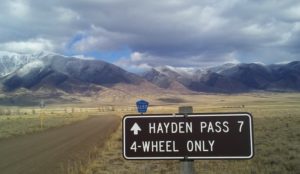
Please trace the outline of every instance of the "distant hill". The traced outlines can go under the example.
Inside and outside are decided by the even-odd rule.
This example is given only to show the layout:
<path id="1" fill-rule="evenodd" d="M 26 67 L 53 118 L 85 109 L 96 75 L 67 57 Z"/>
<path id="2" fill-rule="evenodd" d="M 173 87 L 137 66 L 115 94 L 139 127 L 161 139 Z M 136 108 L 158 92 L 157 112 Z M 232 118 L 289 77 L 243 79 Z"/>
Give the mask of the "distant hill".
<path id="1" fill-rule="evenodd" d="M 253 63 L 245 64 L 226 64 L 219 66 L 206 69 L 196 69 L 187 73 L 183 73 L 182 70 L 179 71 L 175 68 L 166 67 L 162 68 L 154 68 L 142 75 L 144 78 L 162 88 L 167 89 L 171 87 L 171 83 L 177 82 L 181 84 L 186 88 L 193 91 L 204 92 L 223 92 L 227 93 L 246 92 L 257 90 L 276 91 L 300 91 L 300 61 L 295 61 L 285 64 L 281 64 L 265 65 Z"/>

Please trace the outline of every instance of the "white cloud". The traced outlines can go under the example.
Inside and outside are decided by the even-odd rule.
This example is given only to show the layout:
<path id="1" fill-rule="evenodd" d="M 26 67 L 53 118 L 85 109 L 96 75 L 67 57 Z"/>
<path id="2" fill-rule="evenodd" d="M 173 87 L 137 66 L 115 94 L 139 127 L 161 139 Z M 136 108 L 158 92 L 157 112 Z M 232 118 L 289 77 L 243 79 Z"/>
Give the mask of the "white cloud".
<path id="1" fill-rule="evenodd" d="M 178 58 L 173 61 L 172 62 L 173 58 L 167 57 L 156 57 L 146 53 L 134 52 L 128 57 L 124 57 L 119 60 L 115 62 L 115 64 L 127 70 L 132 71 L 144 71 L 149 69 L 152 67 L 160 67 L 165 65 L 169 65 L 172 67 L 176 68 L 180 68 L 183 70 L 188 70 L 196 68 L 203 68 L 212 67 L 226 63 L 235 63 L 233 64 L 240 63 L 240 62 L 237 57 L 237 53 L 236 52 L 232 52 L 222 55 L 216 55 L 201 54 L 196 56 L 188 57 L 183 57 L 179 59 Z M 203 60 L 204 61 L 199 61 L 199 60 Z"/>
<path id="2" fill-rule="evenodd" d="M 83 37 L 79 40 L 72 44 L 72 48 L 76 50 L 75 51 L 79 52 L 83 52 L 93 50 L 102 50 L 100 51 L 107 50 L 111 50 L 118 49 L 123 41 L 127 39 L 126 38 L 125 34 L 109 31 L 101 27 L 98 27 L 94 25 L 91 25 L 89 29 L 86 31 L 81 33 Z"/>
<path id="3" fill-rule="evenodd" d="M 290 19 L 298 21 L 300 20 L 300 4 L 296 5 L 294 5 L 289 8 L 285 10 L 284 9 L 284 14 Z"/>
<path id="4" fill-rule="evenodd" d="M 29 6 L 27 1 L 25 0 L 12 0 L 10 1 L 9 1 L 8 5 L 10 14 L 16 17 L 22 17 L 20 18 L 26 17 L 26 16 L 29 12 Z"/>
<path id="5" fill-rule="evenodd" d="M 133 52 L 131 55 L 131 60 L 135 62 L 140 61 L 142 60 L 142 56 L 143 56 L 141 53 L 137 52 Z"/>
<path id="6" fill-rule="evenodd" d="M 143 59 L 148 56 L 145 54 L 144 54 L 137 52 L 133 52 L 130 56 L 129 58 L 124 57 L 115 62 L 114 64 L 123 68 L 124 69 L 128 70 L 128 71 L 137 73 L 146 71 L 152 68 L 148 63 L 143 63 Z"/>
<path id="7" fill-rule="evenodd" d="M 141 73 L 151 69 L 153 67 L 151 66 L 146 63 L 137 64 L 133 64 L 125 58 L 121 58 L 121 59 L 114 63 L 116 65 L 128 71 L 135 73 Z"/>
<path id="8" fill-rule="evenodd" d="M 249 26 L 246 26 L 246 27 L 242 29 L 245 33 L 245 34 L 249 34 L 255 36 L 259 36 L 265 34 L 267 34 L 268 31 L 261 26 L 260 26 L 257 24 L 253 24 Z"/>
<path id="9" fill-rule="evenodd" d="M 9 52 L 26 53 L 32 53 L 44 51 L 50 51 L 54 50 L 54 46 L 50 40 L 45 39 L 41 38 L 36 38 L 38 39 L 32 39 L 25 41 L 14 41 L 3 43 L 0 44 L 0 50 L 9 51 Z"/>
<path id="10" fill-rule="evenodd" d="M 218 29 L 225 25 L 226 23 L 226 19 L 222 18 L 218 11 L 219 10 L 213 7 L 207 6 L 201 10 L 201 12 L 199 16 L 196 15 L 195 17 L 198 18 L 198 22 L 200 23 L 196 23 L 200 29 L 207 32 L 211 30 Z M 195 13 L 197 14 L 196 11 Z M 197 22 L 197 19 L 196 20 Z"/>
<path id="11" fill-rule="evenodd" d="M 230 0 L 223 1 L 173 0 L 160 1 L 146 0 L 142 2 L 137 0 L 91 1 L 76 0 L 68 1 L 3 0 L 0 6 L 0 49 L 21 52 L 27 52 L 45 49 L 61 53 L 67 52 L 80 55 L 90 51 L 101 52 L 112 52 L 121 48 L 127 48 L 133 52 L 131 56 L 123 59 L 137 66 L 148 65 L 146 66 L 169 65 L 180 67 L 204 66 L 229 61 L 236 61 L 245 62 L 260 61 L 266 63 L 272 63 L 289 59 L 299 59 L 300 55 L 299 20 L 300 2 L 296 0 L 272 1 L 252 1 Z M 82 37 L 77 37 L 80 32 Z"/>
<path id="12" fill-rule="evenodd" d="M 71 22 L 77 20 L 81 19 L 80 18 L 80 15 L 74 11 L 70 9 L 62 7 L 56 7 L 55 9 L 54 7 L 54 12 L 58 14 L 58 20 L 63 23 L 67 22 Z"/>

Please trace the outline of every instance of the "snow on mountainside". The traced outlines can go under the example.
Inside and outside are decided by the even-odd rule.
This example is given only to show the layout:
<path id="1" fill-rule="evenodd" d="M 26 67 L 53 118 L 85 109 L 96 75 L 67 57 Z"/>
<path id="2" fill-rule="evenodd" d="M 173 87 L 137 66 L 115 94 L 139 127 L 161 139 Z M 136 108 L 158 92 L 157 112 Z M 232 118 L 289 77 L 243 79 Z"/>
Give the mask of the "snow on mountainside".
<path id="1" fill-rule="evenodd" d="M 284 64 L 280 64 L 266 65 L 259 63 L 224 64 L 219 66 L 201 69 L 201 68 L 190 69 L 182 68 L 178 68 L 167 66 L 154 68 L 143 75 L 144 78 L 162 88 L 169 89 L 171 85 L 171 83 L 178 82 L 188 89 L 193 91 L 206 92 L 227 92 L 231 93 L 240 92 L 245 92 L 253 90 L 297 91 L 300 91 L 300 61 L 295 61 Z"/>
<path id="2" fill-rule="evenodd" d="M 0 77 L 3 77 L 8 75 L 14 72 L 23 66 L 35 60 L 41 59 L 48 56 L 55 55 L 54 53 L 46 52 L 42 52 L 35 54 L 21 54 L 3 51 L 0 51 Z"/>
<path id="3" fill-rule="evenodd" d="M 180 92 L 187 92 L 191 91 L 204 92 L 227 92 L 231 93 L 240 92 L 246 92 L 254 90 L 296 91 L 300 91 L 300 61 L 296 61 L 284 64 L 265 65 L 258 63 L 224 64 L 215 67 L 201 68 L 182 68 L 167 66 L 156 67 L 144 73 L 141 77 L 135 74 L 129 72 L 115 65 L 99 60 L 90 60 L 64 56 L 47 52 L 43 52 L 36 54 L 21 54 L 5 52 L 0 52 L 0 90 L 11 91 L 25 88 L 34 91 L 42 88 L 54 90 L 58 89 L 69 93 L 89 91 L 99 91 L 105 88 L 112 88 L 117 85 L 124 84 L 137 87 L 145 86 L 149 86 L 149 89 L 140 88 L 148 91 L 151 89 L 158 91 L 165 89 Z"/>
<path id="4" fill-rule="evenodd" d="M 197 69 L 193 68 L 174 67 L 171 66 L 163 66 L 155 68 L 155 69 L 161 73 L 166 75 L 168 76 L 172 76 L 174 77 L 179 76 L 188 77 L 192 77 L 196 70 L 197 72 Z"/>
<path id="5" fill-rule="evenodd" d="M 58 101 L 65 104 L 66 101 L 77 102 L 85 99 L 81 98 L 90 97 L 96 98 L 100 100 L 108 101 L 115 100 L 115 96 L 119 96 L 124 97 L 132 95 L 159 94 L 165 92 L 164 90 L 135 74 L 126 71 L 118 66 L 99 60 L 84 59 L 80 58 L 63 56 L 58 54 L 44 52 L 37 54 L 20 54 L 5 52 L 1 52 L 0 61 L 0 105 L 37 105 L 41 99 L 45 100 L 50 103 Z M 103 96 L 109 96 L 104 99 Z"/>
<path id="6" fill-rule="evenodd" d="M 17 71 L 17 75 L 20 77 L 23 77 L 30 73 L 32 70 L 39 69 L 41 71 L 45 66 L 44 62 L 40 60 L 32 60 L 32 61 L 28 63 L 23 66 Z"/>
<path id="7" fill-rule="evenodd" d="M 211 72 L 220 73 L 226 70 L 236 66 L 238 64 L 231 63 L 227 63 L 225 64 L 209 68 L 207 70 Z"/>
<path id="8" fill-rule="evenodd" d="M 172 79 L 194 79 L 192 80 L 198 79 L 198 80 L 209 73 L 221 73 L 226 70 L 234 67 L 238 65 L 237 64 L 231 63 L 227 63 L 225 64 L 212 67 L 202 68 L 189 67 L 191 68 L 184 67 L 180 67 L 164 66 L 156 67 L 153 69 L 160 73 L 165 75 Z"/>
<path id="9" fill-rule="evenodd" d="M 100 60 L 82 59 L 72 57 L 68 57 L 56 54 L 48 53 L 41 53 L 39 54 L 26 55 L 12 54 L 6 54 L 2 56 L 3 62 L 2 66 L 7 68 L 1 73 L 5 74 L 0 79 L 0 89 L 4 92 L 13 92 L 21 89 L 25 89 L 31 91 L 45 90 L 56 91 L 62 91 L 68 93 L 75 93 L 86 94 L 97 93 L 105 89 L 114 89 L 123 90 L 124 93 L 137 92 L 137 89 L 143 89 L 145 93 L 152 91 L 158 92 L 163 90 L 137 75 L 126 71 L 117 66 Z M 147 89 L 141 86 L 147 86 L 150 88 Z M 128 89 L 135 89 L 133 90 L 125 91 Z"/>

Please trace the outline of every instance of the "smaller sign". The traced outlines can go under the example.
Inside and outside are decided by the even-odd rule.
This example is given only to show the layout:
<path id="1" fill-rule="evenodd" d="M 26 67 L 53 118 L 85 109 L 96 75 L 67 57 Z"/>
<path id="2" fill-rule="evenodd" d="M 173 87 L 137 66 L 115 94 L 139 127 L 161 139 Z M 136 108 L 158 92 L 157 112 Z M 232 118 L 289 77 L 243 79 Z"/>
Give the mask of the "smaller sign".
<path id="1" fill-rule="evenodd" d="M 147 110 L 149 103 L 147 101 L 143 100 L 140 100 L 136 102 L 138 112 L 140 113 L 144 113 L 148 111 Z"/>

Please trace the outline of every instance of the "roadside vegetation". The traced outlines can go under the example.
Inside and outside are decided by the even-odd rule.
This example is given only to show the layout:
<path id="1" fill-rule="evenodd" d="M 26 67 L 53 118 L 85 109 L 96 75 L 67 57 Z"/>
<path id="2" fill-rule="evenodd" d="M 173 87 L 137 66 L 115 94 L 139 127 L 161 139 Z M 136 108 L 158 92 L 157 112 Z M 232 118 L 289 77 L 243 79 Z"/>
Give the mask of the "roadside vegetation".
<path id="1" fill-rule="evenodd" d="M 165 103 L 155 96 L 149 97 L 150 102 L 150 106 L 147 113 L 174 113 L 178 112 L 178 106 L 187 105 L 193 106 L 194 112 L 251 112 L 254 118 L 254 143 L 255 155 L 253 159 L 249 160 L 196 160 L 194 163 L 196 173 L 219 174 L 225 173 L 238 174 L 258 174 L 262 173 L 271 174 L 293 174 L 300 173 L 300 93 L 253 93 L 251 94 L 227 95 L 180 95 L 176 95 L 176 100 L 179 99 L 185 103 Z M 133 98 L 130 102 L 130 106 L 125 104 L 121 106 L 112 105 L 104 106 L 92 106 L 94 108 L 66 106 L 57 106 L 41 110 L 40 108 L 26 108 L 0 107 L 0 138 L 4 138 L 19 135 L 46 130 L 46 129 L 64 125 L 88 118 L 91 115 L 109 115 L 113 113 L 122 117 L 126 114 L 132 113 L 136 113 Z M 122 155 L 122 128 L 121 123 L 118 129 L 113 133 L 103 145 L 87 150 L 88 157 L 84 159 L 76 161 L 70 161 L 70 163 L 62 166 L 63 173 L 72 174 L 150 174 L 175 174 L 180 172 L 180 162 L 175 160 L 125 160 Z M 173 96 L 158 96 L 169 99 Z M 40 126 L 41 116 L 43 120 L 43 127 Z M 138 97 L 147 99 L 147 97 Z"/>
<path id="2" fill-rule="evenodd" d="M 65 125 L 81 120 L 88 118 L 88 116 L 92 112 L 88 110 L 79 109 L 71 108 L 58 109 L 56 108 L 51 109 L 29 108 L 25 108 L 19 109 L 21 108 L 5 107 L 0 107 L 0 138 L 6 138 L 36 132 L 43 131 L 50 128 L 57 127 Z"/>
<path id="3" fill-rule="evenodd" d="M 300 169 L 300 122 L 299 93 L 293 96 L 288 94 L 283 94 L 280 96 L 276 95 L 264 96 L 229 96 L 214 103 L 208 102 L 215 100 L 213 95 L 210 99 L 203 100 L 203 103 L 193 104 L 194 112 L 218 112 L 243 111 L 252 113 L 254 117 L 254 131 L 255 155 L 253 159 L 249 160 L 196 160 L 194 163 L 196 173 L 219 174 L 225 173 L 238 174 L 258 174 L 262 173 L 271 174 L 292 174 L 299 173 Z M 125 160 L 122 156 L 122 131 L 120 127 L 111 137 L 102 148 L 95 148 L 87 165 L 79 165 L 80 170 L 72 170 L 69 174 L 81 173 L 84 174 L 120 174 L 124 173 L 137 174 L 141 173 L 146 174 L 154 173 L 161 174 L 175 174 L 180 172 L 180 165 L 179 161 L 173 160 Z M 149 110 L 150 113 L 173 112 L 177 112 L 177 107 L 173 106 L 156 106 Z M 122 117 L 125 113 L 120 114 Z"/>

